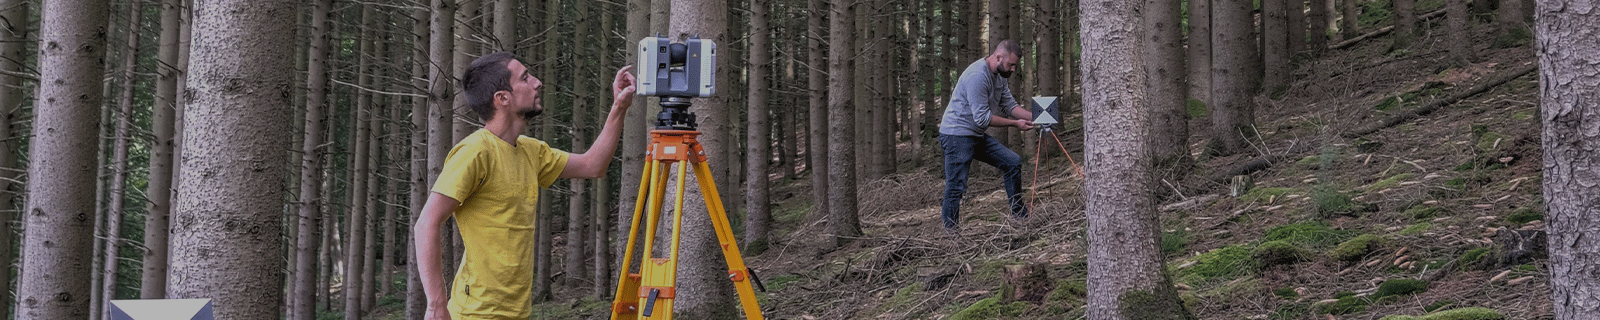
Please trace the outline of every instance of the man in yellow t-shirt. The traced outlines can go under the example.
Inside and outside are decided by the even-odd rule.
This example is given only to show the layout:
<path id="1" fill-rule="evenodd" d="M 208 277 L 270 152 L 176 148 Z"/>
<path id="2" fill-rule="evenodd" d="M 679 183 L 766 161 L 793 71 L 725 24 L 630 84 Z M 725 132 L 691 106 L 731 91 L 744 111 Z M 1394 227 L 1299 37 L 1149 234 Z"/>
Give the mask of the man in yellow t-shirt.
<path id="1" fill-rule="evenodd" d="M 628 72 L 631 66 L 618 69 L 613 82 L 613 104 L 602 130 L 587 153 L 572 154 L 552 148 L 543 141 L 520 135 L 529 120 L 543 111 L 539 93 L 542 83 L 531 75 L 523 64 L 506 51 L 476 58 L 463 76 L 462 84 L 468 106 L 485 122 L 485 126 L 456 144 L 450 153 L 413 230 L 419 273 L 428 304 L 425 319 L 528 319 L 532 294 L 534 225 L 539 189 L 548 187 L 558 178 L 601 178 L 604 174 L 617 146 L 624 116 L 636 92 L 635 78 Z M 465 249 L 461 266 L 447 295 L 442 274 L 440 225 L 452 215 L 456 218 Z"/>

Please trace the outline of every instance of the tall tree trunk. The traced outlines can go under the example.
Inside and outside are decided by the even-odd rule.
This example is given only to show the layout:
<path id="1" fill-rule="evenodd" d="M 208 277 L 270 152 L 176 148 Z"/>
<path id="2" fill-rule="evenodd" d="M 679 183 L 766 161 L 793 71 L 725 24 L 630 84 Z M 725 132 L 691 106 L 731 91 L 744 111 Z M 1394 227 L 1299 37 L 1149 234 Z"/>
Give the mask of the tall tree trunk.
<path id="1" fill-rule="evenodd" d="M 769 1 L 755 0 L 750 2 L 750 15 L 751 33 L 747 71 L 749 77 L 747 119 L 749 125 L 748 136 L 748 150 L 746 154 L 745 215 L 745 228 L 743 248 L 748 255 L 756 255 L 766 250 L 771 222 L 769 192 L 768 163 L 771 158 L 770 124 L 768 120 L 768 111 L 770 48 L 769 12 L 771 4 Z"/>
<path id="2" fill-rule="evenodd" d="M 902 68 L 897 67 L 894 58 L 899 50 L 895 45 L 893 34 L 896 28 L 890 24 L 900 20 L 893 17 L 894 8 L 889 0 L 880 0 L 874 5 L 879 8 L 874 25 L 874 37 L 877 43 L 875 47 L 879 54 L 874 57 L 877 70 L 897 70 L 889 72 L 881 72 L 873 79 L 872 110 L 876 110 L 875 118 L 871 118 L 872 124 L 865 128 L 872 129 L 874 142 L 872 151 L 877 159 L 874 176 L 881 178 L 893 173 L 897 161 L 895 154 L 897 141 L 896 136 L 895 110 L 899 108 L 892 104 L 891 98 L 897 90 L 893 86 L 893 80 Z"/>
<path id="3" fill-rule="evenodd" d="M 583 285 L 585 272 L 585 259 L 589 254 L 584 242 L 589 238 L 586 227 L 589 199 L 586 179 L 568 179 L 570 191 L 567 214 L 568 219 L 565 250 L 563 286 L 574 288 Z M 584 46 L 591 41 L 584 41 L 595 34 L 588 1 L 578 1 L 573 4 L 576 12 L 573 40 L 575 52 L 594 52 Z M 574 109 L 571 115 L 572 134 L 571 139 L 571 152 L 580 153 L 588 149 L 589 137 L 589 110 Z M 584 106 L 589 105 L 586 101 L 590 96 L 588 81 L 572 81 L 573 95 L 573 106 Z M 584 79 L 590 76 L 591 65 L 587 59 L 575 59 L 569 79 Z"/>
<path id="4" fill-rule="evenodd" d="M 142 4 L 137 2 L 129 2 L 128 22 L 125 28 L 126 36 L 122 65 L 123 81 L 118 103 L 120 112 L 117 116 L 112 163 L 114 167 L 110 188 L 106 228 L 106 248 L 103 260 L 104 265 L 99 309 L 100 313 L 95 315 L 101 319 L 109 319 L 109 301 L 116 299 L 118 265 L 122 238 L 121 234 L 126 180 L 128 168 L 129 128 L 132 120 L 137 59 L 139 53 L 140 23 L 142 16 Z"/>
<path id="5" fill-rule="evenodd" d="M 1600 112 L 1593 103 L 1600 95 L 1591 85 L 1600 79 L 1600 69 L 1593 60 L 1600 52 L 1593 44 L 1593 37 L 1600 28 L 1600 11 L 1554 0 L 1538 0 L 1535 25 L 1538 36 L 1542 131 L 1544 199 L 1548 216 L 1548 244 L 1554 320 L 1592 319 L 1600 317 L 1600 296 L 1593 294 L 1600 290 L 1600 267 L 1592 260 L 1600 252 L 1600 219 L 1591 213 L 1599 198 L 1591 187 L 1597 179 L 1595 160 L 1600 158 L 1600 152 L 1592 142 L 1592 125 L 1600 116 Z"/>
<path id="6" fill-rule="evenodd" d="M 1253 26 L 1250 4 L 1236 1 L 1212 2 L 1212 48 L 1221 50 L 1212 51 L 1211 76 L 1211 100 L 1208 109 L 1211 113 L 1212 127 L 1211 149 L 1218 155 L 1227 155 L 1242 152 L 1246 148 L 1244 134 L 1249 131 L 1254 122 L 1252 97 L 1254 93 L 1252 65 L 1256 46 L 1252 32 Z"/>
<path id="7" fill-rule="evenodd" d="M 855 134 L 854 111 L 856 102 L 848 90 L 855 87 L 852 75 L 852 44 L 855 19 L 853 2 L 834 0 L 830 5 L 830 28 L 829 93 L 829 128 L 828 179 L 829 229 L 832 233 L 834 247 L 842 247 L 853 238 L 862 234 L 857 214 L 857 185 L 855 170 Z"/>
<path id="8" fill-rule="evenodd" d="M 399 205 L 400 198 L 404 189 L 409 187 L 409 178 L 404 178 L 409 161 L 403 148 L 407 146 L 410 133 L 400 128 L 409 120 L 404 118 L 405 97 L 394 95 L 387 97 L 391 105 L 385 109 L 390 113 L 390 118 L 384 127 L 385 155 L 384 173 L 387 192 L 383 195 L 387 204 L 381 223 L 383 241 L 381 250 L 382 262 L 377 281 L 379 285 L 379 297 L 388 297 L 394 293 L 394 268 L 401 265 L 396 262 L 404 259 L 398 248 L 401 232 L 397 230 L 399 212 L 409 207 Z M 389 42 L 396 47 L 389 50 L 389 61 L 406 61 L 407 57 L 400 53 L 405 50 L 398 37 Z M 389 92 L 404 92 L 406 85 L 392 79 L 387 86 Z M 397 69 L 389 69 L 396 79 L 407 74 Z M 388 19 L 395 20 L 392 15 Z"/>
<path id="9" fill-rule="evenodd" d="M 324 310 L 333 310 L 332 285 L 336 270 L 332 267 L 341 258 L 337 251 L 338 245 L 336 236 L 339 232 L 337 226 L 338 215 L 326 214 L 334 212 L 336 204 L 332 201 L 324 201 L 321 210 L 325 215 L 320 227 L 322 234 L 318 256 L 319 277 L 316 295 L 317 304 Z M 333 199 L 334 182 L 337 178 L 334 173 L 334 165 L 323 165 L 321 193 L 321 199 Z M 330 104 L 328 123 L 333 123 L 334 114 Z M 331 143 L 333 138 L 330 132 L 325 143 Z M 338 153 L 338 150 L 329 151 L 331 159 L 331 154 Z"/>
<path id="10" fill-rule="evenodd" d="M 1472 45 L 1470 38 L 1471 30 L 1469 25 L 1467 4 L 1467 0 L 1449 0 L 1447 4 L 1447 18 L 1448 48 L 1454 65 L 1465 65 L 1471 63 L 1475 58 L 1471 51 Z"/>
<path id="11" fill-rule="evenodd" d="M 1319 55 L 1326 49 L 1328 36 L 1327 33 L 1330 29 L 1330 22 L 1329 17 L 1330 7 L 1329 5 L 1331 0 L 1310 0 L 1309 11 L 1306 18 L 1309 22 L 1309 27 L 1307 28 L 1308 42 L 1305 50 L 1314 56 Z"/>
<path id="12" fill-rule="evenodd" d="M 427 92 L 414 92 L 422 95 L 412 97 L 409 157 L 409 203 L 407 231 L 416 223 L 430 191 L 429 159 L 430 151 L 428 131 L 430 123 L 428 116 L 430 110 Z M 427 89 L 429 80 L 425 66 L 429 64 L 429 22 L 430 11 L 414 10 L 412 14 L 415 22 L 412 26 L 410 58 L 410 75 L 413 91 L 422 91 Z M 405 319 L 421 319 L 426 311 L 426 297 L 421 285 L 414 240 L 410 242 L 409 237 L 406 243 L 406 300 Z"/>
<path id="13" fill-rule="evenodd" d="M 17 287 L 18 303 L 17 317 L 39 319 L 81 319 L 89 317 L 91 286 L 86 276 L 91 273 L 95 203 L 82 200 L 94 197 L 96 176 L 92 168 L 99 157 L 96 121 L 90 121 L 101 108 L 108 15 L 107 10 L 81 10 L 81 8 L 105 8 L 106 1 L 81 0 L 77 1 L 51 1 L 43 4 L 40 31 L 40 44 L 38 56 L 39 83 L 28 168 L 30 176 L 48 178 L 32 179 L 27 186 L 28 191 L 24 230 L 23 263 Z"/>
<path id="14" fill-rule="evenodd" d="M 1210 0 L 1191 0 L 1186 2 L 1188 17 L 1186 23 L 1188 27 L 1186 39 L 1188 99 L 1197 100 L 1209 108 L 1213 101 L 1211 97 L 1212 41 L 1212 9 Z"/>
<path id="15" fill-rule="evenodd" d="M 1496 22 L 1499 26 L 1499 32 L 1504 33 L 1527 28 L 1526 21 L 1526 14 L 1524 10 L 1523 0 L 1500 0 L 1500 4 L 1496 13 Z"/>
<path id="16" fill-rule="evenodd" d="M 1288 24 L 1287 13 L 1289 0 L 1262 0 L 1261 7 L 1261 26 L 1263 49 L 1262 53 L 1264 78 L 1259 82 L 1269 95 L 1274 95 L 1280 90 L 1287 87 L 1289 78 L 1289 61 L 1291 52 L 1289 48 L 1290 36 L 1288 31 L 1293 28 Z"/>
<path id="17" fill-rule="evenodd" d="M 1085 132 L 1086 181 L 1089 248 L 1088 253 L 1088 316 L 1092 319 L 1195 319 L 1183 305 L 1166 274 L 1159 247 L 1159 222 L 1153 199 L 1147 136 L 1151 130 L 1147 125 L 1147 100 L 1145 88 L 1148 67 L 1138 41 L 1148 23 L 1141 23 L 1142 2 L 1103 1 L 1083 7 Z M 1177 14 L 1176 3 L 1168 2 L 1167 8 L 1154 10 L 1160 15 Z"/>
<path id="18" fill-rule="evenodd" d="M 329 107 L 327 103 L 329 27 L 328 14 L 332 6 L 332 0 L 317 0 L 312 12 L 311 37 L 307 68 L 307 108 L 301 150 L 304 155 L 301 166 L 300 205 L 298 216 L 299 234 L 296 245 L 297 263 L 295 270 L 296 289 L 293 295 L 295 309 L 290 311 L 290 319 L 305 320 L 316 319 L 315 301 L 318 271 L 317 266 L 321 236 L 320 229 L 322 217 L 321 207 L 327 200 L 321 196 L 323 163 L 321 146 L 326 142 L 324 131 Z"/>
<path id="19" fill-rule="evenodd" d="M 4 76 L 0 78 L 0 139 L 0 169 L 8 169 L 0 172 L 0 209 L 14 209 L 18 200 L 13 189 L 21 171 L 9 169 L 19 169 L 17 144 L 12 140 L 19 138 L 17 130 L 12 124 L 20 114 L 22 100 L 31 93 L 22 91 L 22 77 Z M 12 288 L 13 272 L 17 272 L 14 262 L 17 255 L 15 230 L 20 230 L 16 210 L 0 210 L 0 286 L 6 289 L 0 291 L 0 315 L 12 315 L 14 298 Z M 0 72 L 11 74 L 24 71 L 23 63 L 28 55 L 25 43 L 29 38 L 31 27 L 25 23 L 7 23 L 0 26 Z M 0 17 L 8 21 L 25 22 L 29 9 L 26 0 L 0 1 Z"/>
<path id="20" fill-rule="evenodd" d="M 518 39 L 515 34 L 513 26 L 516 24 L 515 11 L 512 10 L 517 6 L 517 0 L 498 0 L 494 2 L 492 25 L 492 30 L 495 41 L 491 51 L 505 51 L 514 52 L 516 48 L 516 43 Z"/>
<path id="21" fill-rule="evenodd" d="M 376 93 L 367 93 L 372 101 L 367 109 L 365 118 L 367 133 L 362 136 L 366 150 L 364 178 L 367 192 L 360 195 L 364 204 L 364 211 L 358 213 L 363 216 L 362 250 L 362 267 L 359 275 L 361 306 L 363 313 L 372 310 L 375 303 L 374 277 L 377 252 L 376 233 L 377 228 L 375 223 L 379 216 L 380 205 L 378 196 L 381 192 L 377 173 L 381 154 L 381 144 L 378 137 L 382 136 L 378 119 L 383 117 Z M 365 55 L 372 57 L 384 57 L 381 43 L 373 43 L 374 49 Z M 366 74 L 376 74 L 379 70 L 373 69 Z"/>
<path id="22" fill-rule="evenodd" d="M 1306 0 L 1286 0 L 1286 16 L 1287 51 L 1291 58 L 1305 50 L 1306 34 L 1306 17 L 1305 10 Z"/>
<path id="23" fill-rule="evenodd" d="M 1416 0 L 1393 0 L 1394 27 L 1393 44 L 1391 50 L 1398 50 L 1407 49 L 1413 41 L 1416 35 L 1417 25 L 1415 9 Z"/>
<path id="24" fill-rule="evenodd" d="M 809 171 L 812 193 L 812 212 L 807 220 L 816 221 L 830 216 L 829 211 L 829 176 L 828 159 L 830 134 L 828 129 L 829 113 L 829 76 L 825 74 L 831 64 L 827 58 L 827 41 L 824 26 L 824 17 L 830 15 L 822 11 L 827 10 L 828 3 L 823 0 L 808 0 L 807 34 L 808 66 L 808 123 L 809 129 L 807 157 L 809 158 Z"/>
<path id="25" fill-rule="evenodd" d="M 295 1 L 224 0 L 202 2 L 195 19 L 199 20 L 193 51 L 196 72 L 187 85 L 190 105 L 184 116 L 197 124 L 183 144 L 191 154 L 215 155 L 185 159 L 177 205 L 185 209 L 174 217 L 172 278 L 180 280 L 168 285 L 171 298 L 212 298 L 217 318 L 279 318 L 283 295 L 282 229 L 280 219 L 287 170 L 285 153 L 289 140 L 291 75 L 280 70 L 292 65 L 293 29 L 279 28 L 281 17 L 294 16 Z"/>
<path id="26" fill-rule="evenodd" d="M 931 92 L 937 84 L 938 78 L 933 75 L 933 58 L 920 48 L 931 47 L 936 43 L 923 43 L 922 40 L 934 35 L 931 25 L 933 14 L 923 12 L 922 3 L 907 3 L 908 14 L 904 16 L 908 24 L 905 36 L 907 49 L 910 54 L 910 74 L 901 82 L 908 88 L 910 101 L 905 119 L 906 127 L 902 128 L 903 132 L 909 135 L 911 149 L 909 153 L 912 166 L 919 167 L 924 166 L 923 135 L 921 129 L 925 113 L 932 112 L 933 96 Z M 927 4 L 927 11 L 934 11 L 933 4 Z M 930 37 L 929 42 L 933 41 Z"/>
<path id="27" fill-rule="evenodd" d="M 545 301 L 553 298 L 552 290 L 553 230 L 553 201 L 540 201 L 538 205 L 538 217 L 536 217 L 535 266 L 534 301 Z M 540 63 L 542 78 L 547 79 L 557 79 L 559 70 L 556 66 L 558 60 L 558 51 L 561 45 L 557 40 L 558 36 L 552 36 L 544 42 L 544 62 Z M 553 29 L 560 25 L 561 0 L 547 0 L 546 23 Z M 541 120 L 539 137 L 547 141 L 554 139 L 554 115 L 544 115 Z M 553 193 L 543 188 L 540 192 L 540 199 L 553 199 Z M 550 85 L 547 96 L 555 96 L 561 88 Z"/>
<path id="28" fill-rule="evenodd" d="M 350 116 L 352 132 L 350 147 L 353 154 L 349 159 L 351 169 L 351 190 L 349 194 L 350 208 L 346 216 L 344 279 L 341 290 L 344 298 L 344 313 L 346 319 L 359 319 L 365 314 L 363 289 L 367 279 L 362 276 L 366 263 L 367 206 L 368 202 L 370 169 L 368 159 L 371 155 L 368 146 L 371 142 L 370 124 L 368 120 L 372 118 L 372 94 L 359 91 L 356 105 L 351 109 Z M 375 23 L 377 13 L 374 6 L 365 5 L 361 7 L 359 50 L 357 54 L 358 87 L 370 88 L 372 67 L 368 57 L 374 52 L 372 27 Z"/>
<path id="29" fill-rule="evenodd" d="M 631 226 L 644 166 L 644 159 L 649 130 L 654 127 L 647 119 L 655 115 L 645 112 L 650 99 L 645 97 L 636 97 L 625 118 L 622 132 L 621 169 L 621 174 L 616 226 L 618 233 L 615 253 L 620 255 L 627 251 L 626 244 L 629 237 L 636 235 L 623 234 Z M 633 59 L 635 53 L 639 52 L 638 41 L 651 35 L 649 26 L 650 22 L 650 0 L 629 0 L 627 4 L 626 29 L 626 58 Z M 632 259 L 629 257 L 618 257 L 618 263 L 624 259 Z M 632 72 L 637 76 L 639 71 L 637 67 Z M 620 272 L 632 272 L 627 269 Z M 642 240 L 635 244 L 642 245 Z"/>
<path id="30" fill-rule="evenodd" d="M 431 7 L 429 41 L 429 116 L 430 120 L 428 128 L 428 179 L 427 186 L 432 186 L 443 168 L 445 159 L 454 143 L 452 139 L 453 129 L 452 124 L 455 89 L 452 73 L 454 69 L 454 36 L 456 0 L 432 0 Z M 450 235 L 441 239 L 442 257 L 453 257 L 454 249 L 451 238 L 458 236 L 452 227 L 453 223 L 447 222 L 440 234 Z M 443 269 L 446 286 L 453 281 L 456 264 L 451 260 L 446 260 Z"/>
<path id="31" fill-rule="evenodd" d="M 1362 34 L 1358 31 L 1359 5 L 1360 0 L 1339 0 L 1341 3 L 1341 26 L 1340 30 L 1341 38 L 1347 40 L 1351 39 Z"/>
<path id="32" fill-rule="evenodd" d="M 1147 87 L 1146 103 L 1151 127 L 1149 145 L 1153 160 L 1154 169 L 1158 179 L 1176 178 L 1187 174 L 1188 168 L 1193 162 L 1188 149 L 1189 132 L 1185 102 L 1185 78 L 1187 71 L 1180 25 L 1181 3 L 1175 1 L 1145 0 L 1141 19 L 1147 36 L 1140 37 L 1141 50 L 1145 57 L 1142 65 Z"/>
<path id="33" fill-rule="evenodd" d="M 174 166 L 177 112 L 180 104 L 177 99 L 180 86 L 179 79 L 185 70 L 179 68 L 180 17 L 183 9 L 181 0 L 163 0 L 161 4 L 161 33 L 158 40 L 157 87 L 152 119 L 153 140 L 151 146 L 146 193 L 148 204 L 144 228 L 144 248 L 141 282 L 141 299 L 162 299 L 166 297 L 169 250 L 169 221 L 175 173 Z"/>
<path id="34" fill-rule="evenodd" d="M 591 277 L 594 284 L 592 296 L 602 301 L 613 293 L 614 288 L 610 282 L 611 270 L 611 257 L 609 236 L 610 226 L 610 217 L 615 207 L 611 202 L 611 180 L 614 175 L 607 175 L 594 180 L 594 188 L 590 228 L 593 238 L 590 243 L 592 248 L 591 253 L 594 258 Z M 617 64 L 613 61 L 612 37 L 603 35 L 598 52 L 602 52 L 602 58 L 592 63 L 596 66 L 593 70 L 603 70 Z M 600 27 L 596 32 L 607 35 L 615 34 L 614 15 L 611 10 L 598 10 L 600 16 Z M 588 108 L 594 112 L 591 118 L 605 120 L 608 116 L 609 109 L 605 108 Z M 609 86 L 602 83 L 601 87 L 595 89 L 602 94 L 607 93 Z M 595 99 L 594 106 L 610 105 L 601 99 Z M 596 74 L 608 74 L 602 71 L 597 71 Z M 610 170 L 609 159 L 605 159 L 609 162 L 606 167 Z M 598 132 L 590 135 L 597 136 Z"/>
<path id="35" fill-rule="evenodd" d="M 678 274 L 677 288 L 680 295 L 675 299 L 674 312 L 677 317 L 687 319 L 728 319 L 737 317 L 732 284 L 727 278 L 726 266 L 708 214 L 708 205 L 703 199 L 703 192 L 715 192 L 726 197 L 730 192 L 719 192 L 737 188 L 726 183 L 727 163 L 736 159 L 711 157 L 707 160 L 713 176 L 719 177 L 715 183 L 717 190 L 708 191 L 699 189 L 698 184 L 688 184 L 681 195 L 684 199 L 679 259 L 679 270 L 694 270 Z M 721 0 L 711 0 L 696 3 L 672 2 L 670 10 L 674 17 L 669 23 L 668 36 L 679 41 L 695 35 L 712 40 L 721 46 L 734 43 L 728 32 L 728 4 Z M 724 94 L 711 97 L 696 99 L 689 111 L 699 115 L 700 143 L 707 155 L 726 155 L 734 143 L 725 138 L 730 137 L 728 106 L 729 94 Z M 728 88 L 734 68 L 732 59 L 724 58 L 717 61 L 716 88 Z"/>

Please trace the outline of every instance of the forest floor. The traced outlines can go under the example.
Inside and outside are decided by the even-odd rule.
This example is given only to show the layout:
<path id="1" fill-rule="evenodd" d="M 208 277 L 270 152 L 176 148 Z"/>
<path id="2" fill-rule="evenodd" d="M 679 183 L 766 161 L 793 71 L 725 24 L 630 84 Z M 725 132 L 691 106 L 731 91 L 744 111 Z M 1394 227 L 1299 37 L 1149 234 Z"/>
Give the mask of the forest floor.
<path id="1" fill-rule="evenodd" d="M 1392 315 L 1420 316 L 1431 311 L 1476 307 L 1490 308 L 1510 319 L 1551 319 L 1547 262 L 1538 252 L 1516 259 L 1502 259 L 1507 251 L 1494 240 L 1497 230 L 1542 230 L 1540 126 L 1536 74 L 1529 74 L 1392 127 L 1355 137 L 1344 134 L 1536 63 L 1531 38 L 1495 37 L 1491 24 L 1478 24 L 1478 61 L 1465 65 L 1450 65 L 1441 34 L 1425 34 L 1410 48 L 1391 51 L 1389 37 L 1377 38 L 1300 63 L 1280 98 L 1257 97 L 1255 152 L 1217 158 L 1201 154 L 1210 131 L 1204 108 L 1191 108 L 1191 140 L 1199 164 L 1189 176 L 1156 182 L 1161 194 L 1162 252 L 1188 309 L 1201 319 L 1378 319 Z M 773 196 L 777 235 L 771 250 L 744 259 L 763 279 L 767 292 L 757 293 L 768 319 L 1082 319 L 1087 262 L 1082 181 L 1067 159 L 1052 151 L 1037 168 L 1029 157 L 1023 173 L 1027 180 L 1038 170 L 1032 219 L 1019 221 L 1002 218 L 1006 203 L 997 169 L 976 162 L 962 209 L 964 230 L 957 236 L 942 231 L 939 215 L 943 181 L 937 146 L 914 151 L 902 143 L 899 174 L 861 184 L 859 215 L 866 235 L 839 249 L 832 249 L 826 221 L 810 215 L 813 203 L 807 179 L 774 179 Z M 539 319 L 605 319 L 610 301 L 574 298 L 539 304 Z M 1286 158 L 1252 174 L 1255 188 L 1237 197 L 1229 195 L 1229 185 L 1208 178 L 1251 159 Z M 1073 115 L 1061 137 L 1081 165 L 1081 115 Z"/>

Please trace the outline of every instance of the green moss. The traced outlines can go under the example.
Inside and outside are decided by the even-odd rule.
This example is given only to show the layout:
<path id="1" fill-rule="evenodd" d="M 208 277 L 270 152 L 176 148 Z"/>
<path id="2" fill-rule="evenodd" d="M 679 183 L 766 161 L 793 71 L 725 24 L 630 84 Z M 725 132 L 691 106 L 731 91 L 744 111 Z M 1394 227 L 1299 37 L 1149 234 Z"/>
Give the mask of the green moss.
<path id="1" fill-rule="evenodd" d="M 1293 288 L 1285 287 L 1274 291 L 1274 294 L 1279 297 L 1285 299 L 1290 299 L 1290 300 L 1298 298 L 1299 294 Z"/>
<path id="2" fill-rule="evenodd" d="M 1398 232 L 1399 235 L 1414 235 L 1422 233 L 1432 228 L 1432 224 L 1425 222 L 1411 225 L 1403 229 Z"/>
<path id="3" fill-rule="evenodd" d="M 1320 164 L 1319 156 L 1307 156 L 1295 162 L 1300 165 L 1307 166 L 1314 168 Z"/>
<path id="4" fill-rule="evenodd" d="M 998 297 L 992 297 L 980 300 L 972 305 L 952 315 L 946 319 L 954 320 L 977 319 L 994 319 L 1008 317 L 1015 317 L 1021 314 L 1027 307 L 1027 303 L 1019 301 L 1008 304 L 1001 304 Z"/>
<path id="5" fill-rule="evenodd" d="M 1057 281 L 1055 288 L 1051 293 L 1046 296 L 1046 301 L 1082 301 L 1086 296 L 1086 279 L 1069 279 L 1067 280 L 1061 280 Z"/>
<path id="6" fill-rule="evenodd" d="M 1513 28 L 1496 36 L 1493 42 L 1493 48 L 1497 49 L 1519 47 L 1528 43 L 1534 36 L 1527 30 L 1523 28 Z"/>
<path id="7" fill-rule="evenodd" d="M 1350 291 L 1339 291 L 1341 292 L 1336 292 L 1332 297 L 1335 299 L 1342 299 L 1351 297 L 1355 297 L 1355 293 Z"/>
<path id="8" fill-rule="evenodd" d="M 1534 272 L 1539 271 L 1538 267 L 1536 265 L 1528 264 L 1517 265 L 1516 268 L 1517 270 L 1525 272 Z"/>
<path id="9" fill-rule="evenodd" d="M 1321 305 L 1317 308 L 1320 313 L 1337 315 L 1361 312 L 1365 311 L 1368 304 L 1366 300 L 1359 297 L 1349 296 L 1350 297 L 1339 298 L 1337 302 Z"/>
<path id="10" fill-rule="evenodd" d="M 1373 183 L 1366 189 L 1369 191 L 1377 191 L 1392 187 L 1404 180 L 1412 178 L 1414 175 L 1410 173 L 1402 173 Z"/>
<path id="11" fill-rule="evenodd" d="M 1123 317 L 1129 319 L 1176 320 L 1191 320 L 1196 318 L 1188 312 L 1181 299 L 1170 292 L 1164 295 L 1146 291 L 1136 290 L 1125 292 L 1118 298 L 1119 304 L 1119 310 Z"/>
<path id="12" fill-rule="evenodd" d="M 1385 99 L 1375 106 L 1374 107 L 1375 110 L 1386 111 L 1394 108 L 1400 105 L 1400 98 L 1396 96 L 1392 96 Z"/>
<path id="13" fill-rule="evenodd" d="M 802 280 L 801 276 L 793 274 L 783 274 L 763 281 L 763 285 L 770 291 L 781 291 L 789 285 Z"/>
<path id="14" fill-rule="evenodd" d="M 1415 206 L 1407 209 L 1404 213 L 1405 215 L 1410 217 L 1415 220 L 1422 220 L 1431 219 L 1440 215 L 1444 210 L 1437 207 L 1425 206 Z"/>
<path id="15" fill-rule="evenodd" d="M 1504 141 L 1504 136 L 1498 133 L 1492 132 L 1486 132 L 1478 137 L 1475 141 L 1477 150 L 1484 151 L 1491 151 L 1495 150 L 1500 146 L 1504 146 L 1509 145 L 1511 141 Z"/>
<path id="16" fill-rule="evenodd" d="M 1533 221 L 1545 219 L 1543 214 L 1530 208 L 1523 208 L 1518 210 L 1506 217 L 1506 221 L 1516 224 L 1522 224 Z"/>
<path id="17" fill-rule="evenodd" d="M 914 297 L 917 292 L 923 291 L 924 288 L 922 282 L 913 282 L 913 283 L 896 291 L 894 295 L 888 299 L 877 308 L 879 310 L 894 310 L 907 305 Z"/>
<path id="18" fill-rule="evenodd" d="M 1265 269 L 1273 266 L 1291 264 L 1305 261 L 1310 254 L 1305 250 L 1283 240 L 1277 240 L 1263 243 L 1257 246 L 1252 252 L 1252 258 L 1256 259 L 1259 267 Z"/>
<path id="19" fill-rule="evenodd" d="M 1160 244 L 1163 255 L 1169 257 L 1184 253 L 1186 250 L 1188 242 L 1188 232 L 1181 229 L 1171 232 L 1163 232 Z"/>
<path id="20" fill-rule="evenodd" d="M 1362 258 L 1380 245 L 1383 239 L 1375 235 L 1366 234 L 1361 235 L 1341 243 L 1326 254 L 1332 259 L 1342 261 L 1356 261 Z"/>
<path id="21" fill-rule="evenodd" d="M 1445 307 L 1450 306 L 1455 304 L 1455 302 L 1450 300 L 1441 300 L 1435 302 L 1428 305 L 1423 308 L 1425 312 L 1432 312 L 1440 310 Z"/>
<path id="22" fill-rule="evenodd" d="M 1202 101 L 1195 99 L 1188 99 L 1186 102 L 1186 111 L 1189 119 L 1197 119 L 1202 118 L 1208 115 L 1208 110 L 1206 104 Z"/>
<path id="23" fill-rule="evenodd" d="M 1194 265 L 1188 268 L 1178 270 L 1179 279 L 1183 282 L 1193 284 L 1218 278 L 1232 278 L 1247 274 L 1255 268 L 1250 249 L 1242 245 L 1234 245 L 1207 252 L 1194 258 Z"/>
<path id="24" fill-rule="evenodd" d="M 1266 203 L 1271 200 L 1278 199 L 1282 199 L 1284 195 L 1295 190 L 1290 188 L 1255 188 L 1237 198 L 1241 202 L 1253 202 Z"/>
<path id="25" fill-rule="evenodd" d="M 1393 296 L 1400 296 L 1409 295 L 1426 291 L 1430 282 L 1424 280 L 1408 279 L 1392 279 L 1382 283 L 1377 290 L 1372 296 L 1375 300 Z"/>
<path id="26" fill-rule="evenodd" d="M 1422 316 L 1416 316 L 1394 315 L 1385 317 L 1379 320 L 1502 320 L 1506 317 L 1494 309 L 1479 307 L 1468 307 L 1448 310 L 1432 313 Z"/>
<path id="27" fill-rule="evenodd" d="M 1533 117 L 1538 115 L 1538 110 L 1522 110 L 1524 111 L 1519 111 L 1512 114 L 1511 119 L 1516 120 L 1529 120 L 1533 119 Z"/>
<path id="28" fill-rule="evenodd" d="M 1263 241 L 1284 241 L 1294 244 L 1309 246 L 1317 246 L 1330 245 L 1339 241 L 1345 233 L 1333 230 L 1321 223 L 1317 222 L 1301 222 L 1297 223 L 1278 226 L 1269 229 L 1263 239 Z"/>
<path id="29" fill-rule="evenodd" d="M 1312 310 L 1308 304 L 1300 303 L 1286 303 L 1278 306 L 1270 316 L 1269 319 L 1276 320 L 1295 320 L 1304 319 L 1309 316 Z"/>
<path id="30" fill-rule="evenodd" d="M 1458 266 L 1460 270 L 1469 270 L 1491 251 L 1489 248 L 1475 248 L 1467 251 L 1459 258 Z"/>

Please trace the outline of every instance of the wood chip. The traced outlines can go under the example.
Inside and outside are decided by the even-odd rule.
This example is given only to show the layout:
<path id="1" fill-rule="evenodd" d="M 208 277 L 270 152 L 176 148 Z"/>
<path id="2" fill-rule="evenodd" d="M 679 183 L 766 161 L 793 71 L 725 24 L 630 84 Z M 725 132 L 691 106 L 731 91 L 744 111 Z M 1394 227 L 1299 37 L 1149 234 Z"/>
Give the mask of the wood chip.
<path id="1" fill-rule="evenodd" d="M 1392 256 L 1399 256 L 1405 253 L 1409 248 L 1410 247 L 1402 247 L 1402 248 L 1396 251 Z"/>
<path id="2" fill-rule="evenodd" d="M 1394 260 L 1395 261 L 1391 264 L 1394 266 L 1399 266 L 1406 261 L 1409 257 L 1409 255 L 1405 255 L 1407 256 L 1402 256 Z"/>
<path id="3" fill-rule="evenodd" d="M 1512 271 L 1511 270 L 1507 270 L 1501 272 L 1490 279 L 1489 282 L 1492 283 L 1498 282 L 1505 279 Z"/>

